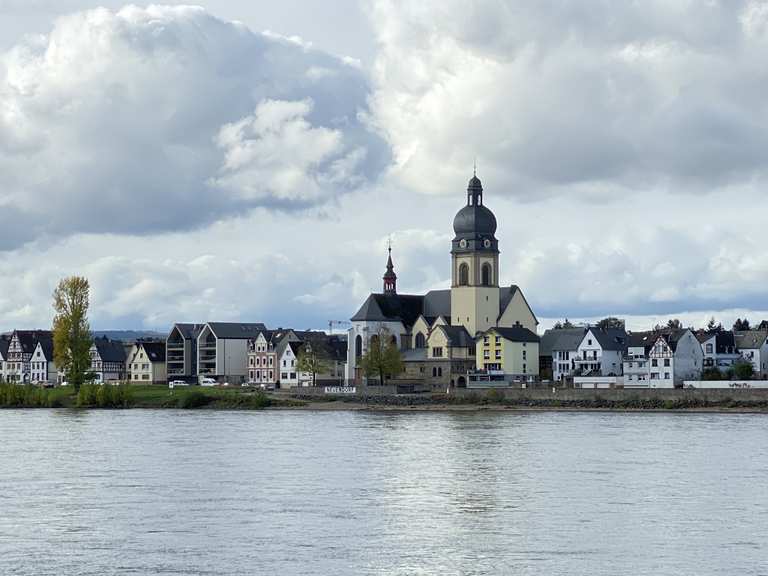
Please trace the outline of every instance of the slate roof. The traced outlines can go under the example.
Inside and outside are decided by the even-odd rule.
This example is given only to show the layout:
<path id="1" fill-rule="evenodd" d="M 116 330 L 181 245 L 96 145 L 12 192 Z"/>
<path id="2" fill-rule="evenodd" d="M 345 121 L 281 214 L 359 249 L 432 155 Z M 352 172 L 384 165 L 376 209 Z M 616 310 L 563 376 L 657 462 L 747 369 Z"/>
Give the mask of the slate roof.
<path id="1" fill-rule="evenodd" d="M 768 332 L 756 330 L 752 330 L 748 331 L 735 332 L 735 341 L 738 349 L 758 349 L 763 345 L 768 337 Z"/>
<path id="2" fill-rule="evenodd" d="M 48 340 L 50 343 L 50 357 L 46 356 L 48 358 L 52 359 L 52 332 L 44 330 L 18 330 L 14 332 L 22 348 L 22 352 L 28 354 L 32 354 L 37 346 L 38 341 L 42 341 L 44 344 L 44 350 L 46 349 Z"/>
<path id="3" fill-rule="evenodd" d="M 4 335 L 0 336 L 0 356 L 3 360 L 7 359 L 7 355 L 10 342 L 10 337 Z"/>
<path id="4" fill-rule="evenodd" d="M 641 332 L 632 332 L 628 333 L 628 340 L 627 347 L 643 347 L 646 353 L 648 352 L 658 338 L 659 334 L 652 331 L 643 331 Z"/>
<path id="5" fill-rule="evenodd" d="M 507 328 L 498 327 L 489 329 L 488 331 L 484 333 L 494 332 L 500 335 L 504 338 L 513 342 L 540 342 L 540 337 L 528 329 L 521 326 L 516 326 Z"/>
<path id="6" fill-rule="evenodd" d="M 217 338 L 230 339 L 243 339 L 256 338 L 263 331 L 267 329 L 263 323 L 237 323 L 211 322 L 207 324 Z"/>
<path id="7" fill-rule="evenodd" d="M 677 330 L 668 330 L 662 331 L 661 335 L 670 347 L 673 352 L 676 351 L 677 345 L 678 343 L 688 331 L 688 329 L 679 329 Z"/>
<path id="8" fill-rule="evenodd" d="M 469 348 L 475 346 L 475 341 L 471 336 L 464 326 L 446 326 L 442 325 L 436 328 L 442 330 L 446 333 L 450 346 L 455 347 Z"/>
<path id="9" fill-rule="evenodd" d="M 540 356 L 552 356 L 554 350 L 572 351 L 577 349 L 586 331 L 586 328 L 566 328 L 564 329 L 552 329 L 546 330 L 540 341 L 540 348 L 539 352 Z"/>
<path id="10" fill-rule="evenodd" d="M 186 340 L 196 340 L 198 336 L 204 325 L 203 324 L 181 323 L 176 323 L 171 331 L 172 333 L 174 329 L 178 329 L 182 336 Z"/>
<path id="11" fill-rule="evenodd" d="M 407 327 L 411 327 L 422 314 L 426 319 L 442 316 L 450 323 L 451 315 L 451 290 L 433 290 L 424 295 L 379 294 L 375 293 L 369 296 L 358 311 L 350 320 L 355 321 L 380 321 L 401 322 Z M 520 290 L 518 286 L 514 285 L 508 287 L 500 287 L 500 300 L 499 318 L 503 313 L 515 294 Z M 530 307 L 521 291 L 524 302 Z M 534 319 L 538 323 L 535 315 L 531 309 Z"/>
<path id="12" fill-rule="evenodd" d="M 53 336 L 52 332 L 40 332 L 37 337 L 37 341 L 41 346 L 43 353 L 47 361 L 53 361 Z"/>
<path id="13" fill-rule="evenodd" d="M 628 340 L 626 331 L 624 329 L 612 328 L 601 330 L 595 327 L 591 327 L 591 331 L 603 350 L 608 350 L 617 351 L 626 350 Z"/>
<path id="14" fill-rule="evenodd" d="M 126 362 L 126 357 L 125 349 L 122 342 L 110 340 L 105 337 L 94 339 L 94 345 L 95 345 L 102 362 Z"/>
<path id="15" fill-rule="evenodd" d="M 140 344 L 143 348 L 151 362 L 165 362 L 166 358 L 166 346 L 165 342 L 141 342 Z"/>

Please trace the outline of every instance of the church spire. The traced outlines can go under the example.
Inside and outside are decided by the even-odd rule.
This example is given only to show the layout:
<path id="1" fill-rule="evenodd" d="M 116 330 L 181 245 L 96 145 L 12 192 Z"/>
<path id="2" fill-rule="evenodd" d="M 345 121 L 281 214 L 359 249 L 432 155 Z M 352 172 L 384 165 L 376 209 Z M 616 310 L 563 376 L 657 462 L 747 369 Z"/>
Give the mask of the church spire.
<path id="1" fill-rule="evenodd" d="M 390 240 L 388 244 L 388 259 L 385 273 L 383 277 L 383 290 L 384 294 L 396 294 L 396 285 L 397 277 L 395 273 L 391 255 L 392 249 Z"/>

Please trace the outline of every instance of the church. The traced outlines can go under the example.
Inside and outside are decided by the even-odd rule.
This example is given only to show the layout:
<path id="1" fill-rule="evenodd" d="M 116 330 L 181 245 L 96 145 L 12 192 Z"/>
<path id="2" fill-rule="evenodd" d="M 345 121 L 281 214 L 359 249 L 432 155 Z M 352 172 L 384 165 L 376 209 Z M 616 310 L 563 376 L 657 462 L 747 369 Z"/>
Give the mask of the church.
<path id="1" fill-rule="evenodd" d="M 455 216 L 453 226 L 455 235 L 451 247 L 452 278 L 450 290 L 433 290 L 424 295 L 397 294 L 397 280 L 390 247 L 381 293 L 372 293 L 352 318 L 349 334 L 347 379 L 351 385 L 365 383 L 365 377 L 359 364 L 371 340 L 385 335 L 397 344 L 402 354 L 406 371 L 395 379 L 442 386 L 466 387 L 467 374 L 476 369 L 476 338 L 491 328 L 523 327 L 536 334 L 538 321 L 521 290 L 515 285 L 503 287 L 499 285 L 499 255 L 496 218 L 491 210 L 484 205 L 482 181 L 475 174 L 468 183 L 466 203 Z"/>

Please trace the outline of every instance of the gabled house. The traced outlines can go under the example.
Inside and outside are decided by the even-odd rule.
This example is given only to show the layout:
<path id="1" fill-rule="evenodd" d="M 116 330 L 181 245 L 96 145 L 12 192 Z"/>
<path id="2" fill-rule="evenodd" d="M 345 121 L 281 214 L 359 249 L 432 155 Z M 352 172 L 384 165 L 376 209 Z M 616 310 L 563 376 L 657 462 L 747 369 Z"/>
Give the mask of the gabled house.
<path id="1" fill-rule="evenodd" d="M 464 326 L 451 326 L 444 323 L 437 323 L 431 331 L 426 346 L 425 381 L 431 385 L 466 387 L 467 374 L 475 368 L 475 341 Z"/>
<path id="2" fill-rule="evenodd" d="M 0 337 L 0 382 L 6 382 L 6 366 L 8 359 L 8 350 L 10 343 L 10 336 L 3 333 Z"/>
<path id="3" fill-rule="evenodd" d="M 277 384 L 278 379 L 277 362 L 277 352 L 276 348 L 289 331 L 280 329 L 276 330 L 264 330 L 260 332 L 256 338 L 249 339 L 248 344 L 248 382 L 252 384 L 264 384 L 273 385 Z"/>
<path id="4" fill-rule="evenodd" d="M 753 367 L 755 375 L 762 377 L 768 376 L 768 332 L 757 330 L 751 330 L 749 331 L 741 331 L 735 333 L 735 344 L 737 350 L 743 358 L 751 363 Z"/>
<path id="5" fill-rule="evenodd" d="M 734 333 L 730 331 L 721 330 L 712 332 L 699 332 L 696 336 L 701 345 L 704 358 L 704 369 L 712 368 L 716 368 L 722 372 L 726 372 L 741 358 L 741 354 L 737 350 Z"/>
<path id="6" fill-rule="evenodd" d="M 516 326 L 509 328 L 493 327 L 479 334 L 476 343 L 476 351 L 475 355 L 476 367 L 475 372 L 469 375 L 469 386 L 473 387 L 486 380 L 490 382 L 496 375 L 496 380 L 507 384 L 511 381 L 518 380 L 528 381 L 537 378 L 539 374 L 539 348 L 540 338 L 532 331 L 522 326 Z"/>
<path id="7" fill-rule="evenodd" d="M 302 343 L 299 341 L 284 339 L 278 347 L 277 352 L 277 357 L 279 376 L 279 386 L 281 389 L 299 387 L 298 361 L 298 357 L 301 351 Z"/>
<path id="8" fill-rule="evenodd" d="M 131 384 L 163 384 L 167 383 L 166 351 L 166 342 L 148 341 L 139 340 L 132 346 L 127 358 L 127 363 L 128 379 Z"/>
<path id="9" fill-rule="evenodd" d="M 665 329 L 657 332 L 643 332 L 630 334 L 628 350 L 624 363 L 624 388 L 666 388 L 681 387 L 684 380 L 694 380 L 700 378 L 703 362 L 703 353 L 696 337 L 690 329 L 669 330 Z"/>
<path id="10" fill-rule="evenodd" d="M 99 338 L 95 338 L 90 350 L 91 364 L 91 371 L 94 376 L 94 381 L 98 383 L 119 382 L 126 380 L 126 355 L 125 348 L 122 342 L 110 339 L 105 336 Z"/>
<path id="11" fill-rule="evenodd" d="M 540 347 L 540 373 L 544 374 L 547 369 L 551 370 L 552 379 L 557 382 L 565 381 L 573 377 L 576 370 L 576 362 L 579 346 L 586 332 L 585 328 L 548 329 L 541 338 Z"/>
<path id="12" fill-rule="evenodd" d="M 249 378 L 248 359 L 249 341 L 258 338 L 259 334 L 267 329 L 263 323 L 237 323 L 209 322 L 203 326 L 197 338 L 197 356 L 198 376 L 212 378 L 218 381 L 233 384 L 242 384 Z"/>
<path id="13" fill-rule="evenodd" d="M 30 379 L 32 383 L 49 384 L 56 384 L 58 377 L 58 373 L 54 361 L 53 338 L 51 333 L 41 332 L 38 336 L 37 342 L 34 351 L 30 360 Z"/>
<path id="14" fill-rule="evenodd" d="M 611 328 L 603 330 L 591 326 L 585 331 L 577 350 L 577 357 L 575 361 L 578 376 L 585 376 L 591 375 L 600 376 L 621 376 L 623 359 L 627 349 L 627 332 L 623 329 Z"/>
<path id="15" fill-rule="evenodd" d="M 34 330 L 30 331 L 22 330 L 16 330 L 11 336 L 8 347 L 8 359 L 6 363 L 6 381 L 20 383 L 29 383 L 33 381 L 32 376 L 31 361 L 34 353 L 40 340 L 52 339 L 52 332 L 43 330 Z"/>
<path id="16" fill-rule="evenodd" d="M 198 374 L 197 355 L 197 339 L 204 326 L 203 324 L 177 323 L 172 327 L 166 340 L 166 365 L 167 379 L 172 380 L 179 379 L 192 381 L 197 379 Z"/>

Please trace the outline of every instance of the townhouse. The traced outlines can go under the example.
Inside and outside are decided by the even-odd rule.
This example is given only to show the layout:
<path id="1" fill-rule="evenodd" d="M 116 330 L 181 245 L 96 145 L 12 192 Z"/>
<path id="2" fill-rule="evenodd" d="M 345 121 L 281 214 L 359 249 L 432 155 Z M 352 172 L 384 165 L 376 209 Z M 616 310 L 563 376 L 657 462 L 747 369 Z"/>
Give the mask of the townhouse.
<path id="1" fill-rule="evenodd" d="M 190 381 L 197 380 L 198 373 L 197 354 L 197 339 L 204 326 L 203 324 L 183 323 L 176 323 L 171 329 L 166 340 L 166 370 L 168 379 L 173 380 L 177 379 Z"/>
<path id="2" fill-rule="evenodd" d="M 696 334 L 698 341 L 700 342 L 704 358 L 704 369 L 716 368 L 722 372 L 726 372 L 737 362 L 741 359 L 741 355 L 737 349 L 733 331 L 719 331 L 707 332 L 703 331 Z"/>
<path id="3" fill-rule="evenodd" d="M 128 355 L 127 365 L 128 381 L 133 384 L 165 384 L 167 380 L 166 353 L 166 342 L 140 340 L 133 344 Z"/>
<path id="4" fill-rule="evenodd" d="M 757 330 L 752 330 L 748 331 L 735 332 L 735 340 L 736 348 L 739 353 L 744 359 L 752 364 L 756 376 L 760 377 L 764 377 L 768 376 L 768 332 Z"/>
<path id="5" fill-rule="evenodd" d="M 512 381 L 531 381 L 539 376 L 539 348 L 540 338 L 532 331 L 522 326 L 516 326 L 511 328 L 495 327 L 479 334 L 476 344 L 476 372 L 469 375 L 469 387 L 478 387 L 487 386 L 491 382 L 508 385 Z"/>
<path id="6" fill-rule="evenodd" d="M 95 383 L 123 382 L 126 378 L 126 363 L 127 357 L 124 344 L 120 341 L 112 340 L 105 336 L 101 337 L 95 338 L 90 348 L 91 370 Z"/>
<path id="7" fill-rule="evenodd" d="M 577 328 L 551 329 L 546 331 L 541 338 L 540 347 L 540 369 L 543 379 L 544 369 L 550 369 L 553 380 L 559 382 L 571 379 L 577 370 L 576 361 L 578 350 L 587 329 L 583 328 Z M 546 358 L 542 363 L 542 356 Z"/>
<path id="8" fill-rule="evenodd" d="M 32 358 L 40 341 L 52 341 L 52 332 L 43 330 L 15 330 L 11 336 L 8 346 L 7 359 L 5 371 L 5 378 L 7 382 L 26 383 L 33 383 L 32 368 Z M 42 369 L 36 370 L 35 375 L 42 375 Z M 52 362 L 52 343 L 50 354 Z M 37 362 L 42 362 L 42 357 Z"/>
<path id="9" fill-rule="evenodd" d="M 197 358 L 198 376 L 203 377 L 208 377 L 223 383 L 240 384 L 245 383 L 249 376 L 248 363 L 249 341 L 258 338 L 259 334 L 267 329 L 263 323 L 237 323 L 209 322 L 204 325 L 197 336 Z"/>
<path id="10" fill-rule="evenodd" d="M 52 333 L 46 332 L 40 332 L 37 341 L 34 351 L 30 360 L 30 382 L 40 384 L 55 384 L 58 379 L 58 372 L 55 365 L 54 360 L 53 338 Z"/>
<path id="11" fill-rule="evenodd" d="M 8 350 L 10 343 L 10 336 L 5 334 L 0 335 L 0 382 L 6 382 L 6 365 L 8 361 Z"/>
<path id="12" fill-rule="evenodd" d="M 703 353 L 698 340 L 690 329 L 635 333 L 630 335 L 627 356 L 624 361 L 624 388 L 666 388 L 681 387 L 684 380 L 699 379 L 703 365 Z"/>

